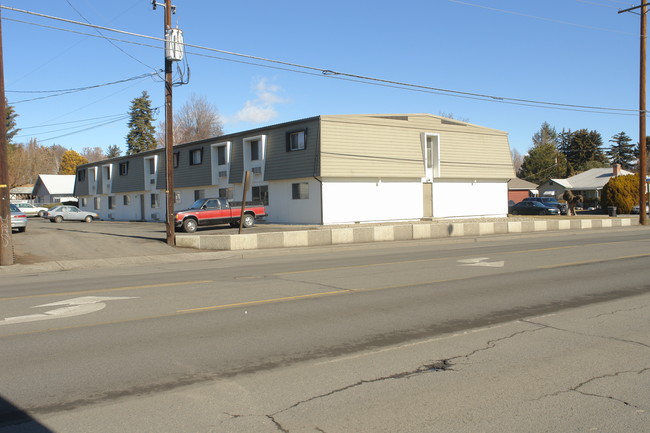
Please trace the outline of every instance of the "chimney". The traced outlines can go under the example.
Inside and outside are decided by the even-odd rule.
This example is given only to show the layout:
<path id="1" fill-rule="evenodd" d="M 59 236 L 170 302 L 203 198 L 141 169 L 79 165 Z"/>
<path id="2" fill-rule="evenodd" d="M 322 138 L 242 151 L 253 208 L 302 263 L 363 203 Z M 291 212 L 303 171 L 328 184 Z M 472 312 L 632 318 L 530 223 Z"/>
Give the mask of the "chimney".
<path id="1" fill-rule="evenodd" d="M 614 177 L 622 175 L 621 174 L 621 165 L 619 164 L 615 164 L 612 166 L 613 170 L 613 175 Z"/>

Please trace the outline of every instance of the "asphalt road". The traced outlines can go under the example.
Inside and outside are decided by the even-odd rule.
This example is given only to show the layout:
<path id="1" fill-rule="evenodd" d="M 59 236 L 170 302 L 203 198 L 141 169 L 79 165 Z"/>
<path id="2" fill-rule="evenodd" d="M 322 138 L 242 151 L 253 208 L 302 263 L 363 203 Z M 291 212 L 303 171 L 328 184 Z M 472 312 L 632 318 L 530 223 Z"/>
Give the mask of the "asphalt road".
<path id="1" fill-rule="evenodd" d="M 115 268 L 81 269 L 52 275 L 34 274 L 6 275 L 0 284 L 0 358 L 1 431 L 216 431 L 240 432 L 447 431 L 643 431 L 649 425 L 650 395 L 650 286 L 647 282 L 650 234 L 646 227 L 610 230 L 364 245 L 231 254 L 209 259 Z"/>

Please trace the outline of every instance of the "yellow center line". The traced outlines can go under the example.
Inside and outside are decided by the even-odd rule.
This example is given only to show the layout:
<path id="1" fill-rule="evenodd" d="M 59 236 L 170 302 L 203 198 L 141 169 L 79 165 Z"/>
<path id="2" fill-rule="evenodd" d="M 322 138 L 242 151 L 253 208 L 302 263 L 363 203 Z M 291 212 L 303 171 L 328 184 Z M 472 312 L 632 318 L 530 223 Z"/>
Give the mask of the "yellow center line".
<path id="1" fill-rule="evenodd" d="M 188 281 L 165 283 L 150 284 L 144 285 L 120 287 L 116 288 L 94 289 L 78 291 L 73 291 L 54 293 L 49 293 L 30 295 L 0 298 L 0 301 L 14 300 L 35 298 L 64 296 L 77 295 L 96 293 L 112 292 L 156 288 L 167 287 L 191 284 L 202 284 L 214 282 L 214 280 L 197 280 L 195 281 Z"/>

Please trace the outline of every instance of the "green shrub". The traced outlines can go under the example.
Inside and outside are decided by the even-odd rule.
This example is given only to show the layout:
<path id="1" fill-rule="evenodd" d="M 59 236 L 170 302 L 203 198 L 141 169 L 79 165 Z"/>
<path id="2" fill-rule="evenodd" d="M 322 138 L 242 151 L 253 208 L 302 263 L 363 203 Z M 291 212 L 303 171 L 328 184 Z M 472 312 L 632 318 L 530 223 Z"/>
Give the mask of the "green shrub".
<path id="1" fill-rule="evenodd" d="M 630 213 L 632 207 L 639 202 L 639 178 L 637 174 L 612 177 L 603 188 L 602 193 L 602 202 L 604 210 L 610 206 L 617 206 L 617 213 L 624 214 Z"/>

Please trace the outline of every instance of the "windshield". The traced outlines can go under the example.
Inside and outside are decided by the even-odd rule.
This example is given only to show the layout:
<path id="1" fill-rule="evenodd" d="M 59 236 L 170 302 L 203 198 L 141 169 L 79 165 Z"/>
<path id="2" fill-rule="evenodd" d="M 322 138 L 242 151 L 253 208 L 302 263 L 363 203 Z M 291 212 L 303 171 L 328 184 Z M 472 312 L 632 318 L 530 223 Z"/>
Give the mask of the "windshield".
<path id="1" fill-rule="evenodd" d="M 201 208 L 205 202 L 205 199 L 200 199 L 196 201 L 195 201 L 189 209 L 201 209 Z"/>

